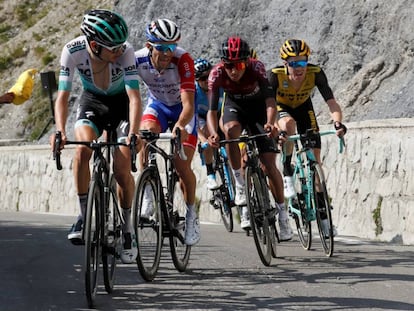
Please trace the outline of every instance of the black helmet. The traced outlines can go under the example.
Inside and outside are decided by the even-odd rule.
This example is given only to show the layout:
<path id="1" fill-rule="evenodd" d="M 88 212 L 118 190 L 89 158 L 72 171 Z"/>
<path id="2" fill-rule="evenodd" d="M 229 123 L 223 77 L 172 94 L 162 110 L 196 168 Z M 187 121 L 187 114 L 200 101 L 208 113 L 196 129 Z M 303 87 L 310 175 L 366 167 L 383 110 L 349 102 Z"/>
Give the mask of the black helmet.
<path id="1" fill-rule="evenodd" d="M 310 54 L 310 49 L 309 47 L 304 40 L 293 39 L 289 39 L 284 42 L 284 43 L 280 49 L 280 57 L 284 60 L 285 60 L 289 57 L 302 56 L 306 56 L 307 58 Z"/>
<path id="2" fill-rule="evenodd" d="M 221 45 L 220 52 L 220 58 L 226 61 L 236 61 L 248 59 L 250 55 L 250 49 L 248 43 L 239 37 L 235 36 L 236 37 L 230 37 L 225 40 Z"/>
<path id="3" fill-rule="evenodd" d="M 107 10 L 91 10 L 85 14 L 81 27 L 82 31 L 88 39 L 95 41 L 109 47 L 115 46 L 123 44 L 127 40 L 128 36 L 128 28 L 126 23 L 122 17 L 118 14 L 114 12 Z"/>

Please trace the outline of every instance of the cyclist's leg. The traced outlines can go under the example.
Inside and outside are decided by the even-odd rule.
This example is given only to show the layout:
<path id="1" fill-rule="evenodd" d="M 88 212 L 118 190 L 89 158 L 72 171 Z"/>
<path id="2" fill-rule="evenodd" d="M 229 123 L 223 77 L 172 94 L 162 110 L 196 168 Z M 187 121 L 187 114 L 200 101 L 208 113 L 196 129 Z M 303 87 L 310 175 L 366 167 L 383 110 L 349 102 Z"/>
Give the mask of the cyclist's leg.
<path id="1" fill-rule="evenodd" d="M 213 165 L 213 149 L 209 147 L 208 146 L 205 150 L 204 148 L 203 154 L 205 162 L 207 177 L 207 187 L 209 190 L 213 190 L 217 188 L 218 186 L 216 179 L 216 176 L 215 171 Z M 205 121 L 206 120 L 199 117 L 198 122 L 198 129 L 197 131 L 200 142 L 203 143 L 207 141 L 209 134 L 210 136 L 209 131 Z"/>
<path id="2" fill-rule="evenodd" d="M 187 140 L 183 142 L 184 149 L 187 159 L 183 160 L 178 156 L 176 156 L 174 161 L 177 174 L 180 180 L 180 184 L 183 191 L 184 198 L 187 206 L 186 218 L 185 241 L 186 245 L 193 245 L 199 242 L 200 238 L 200 227 L 197 213 L 195 205 L 196 179 L 194 172 L 191 167 L 191 165 L 195 150 L 197 141 L 196 130 L 190 126 L 186 126 L 186 129 L 189 134 Z"/>
<path id="3" fill-rule="evenodd" d="M 239 145 L 238 143 L 231 143 L 226 146 L 228 156 L 235 180 L 235 205 L 242 206 L 246 205 L 245 183 L 244 172 L 241 163 L 241 155 Z M 236 105 L 226 96 L 226 102 L 223 109 L 222 122 L 223 120 L 223 132 L 226 139 L 234 139 L 239 137 L 243 128 L 241 117 Z M 248 213 L 247 208 L 243 209 L 241 217 L 241 222 L 242 228 L 247 228 L 249 225 Z"/>
<path id="4" fill-rule="evenodd" d="M 86 213 L 85 213 L 87 202 L 87 196 L 90 179 L 90 174 L 89 161 L 92 154 L 92 150 L 85 146 L 77 146 L 75 150 L 73 169 L 75 183 L 75 187 L 77 191 L 80 209 L 80 213 L 76 222 L 69 231 L 68 238 L 74 245 L 82 244 L 82 231 Z M 75 124 L 74 134 L 76 140 L 91 141 L 97 138 L 102 132 L 101 124 L 96 117 L 97 106 L 101 104 L 94 96 L 94 95 L 87 92 L 84 92 L 81 97 L 79 107 L 77 113 L 78 118 Z"/>

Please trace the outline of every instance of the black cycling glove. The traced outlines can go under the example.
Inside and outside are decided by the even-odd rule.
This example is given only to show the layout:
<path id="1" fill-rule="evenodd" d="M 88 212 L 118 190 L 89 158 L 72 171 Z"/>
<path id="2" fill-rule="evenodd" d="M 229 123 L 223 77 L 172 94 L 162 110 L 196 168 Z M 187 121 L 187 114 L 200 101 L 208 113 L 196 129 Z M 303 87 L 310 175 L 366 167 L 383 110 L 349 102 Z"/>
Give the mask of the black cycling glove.
<path id="1" fill-rule="evenodd" d="M 335 130 L 338 130 L 343 129 L 345 135 L 347 131 L 347 127 L 345 125 L 338 121 L 337 121 L 335 122 L 334 123 Z"/>

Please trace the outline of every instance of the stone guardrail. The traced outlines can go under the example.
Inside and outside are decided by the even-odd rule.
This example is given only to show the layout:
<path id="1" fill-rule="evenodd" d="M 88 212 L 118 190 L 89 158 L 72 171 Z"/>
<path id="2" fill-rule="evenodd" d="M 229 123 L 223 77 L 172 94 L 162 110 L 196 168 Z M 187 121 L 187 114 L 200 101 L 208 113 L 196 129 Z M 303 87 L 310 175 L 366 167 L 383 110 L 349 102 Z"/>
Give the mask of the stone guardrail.
<path id="1" fill-rule="evenodd" d="M 322 138 L 323 148 L 323 166 L 328 182 L 328 190 L 332 199 L 334 220 L 340 235 L 347 235 L 386 241 L 400 242 L 414 245 L 414 119 L 391 119 L 387 120 L 366 121 L 348 124 L 349 130 L 346 136 L 346 152 L 338 155 L 337 138 L 332 136 Z M 72 173 L 72 162 L 73 148 L 67 147 L 62 156 L 63 171 L 57 171 L 48 145 L 26 145 L 22 146 L 0 146 L 0 186 L 2 190 L 0 209 L 14 211 L 47 212 L 74 215 L 78 213 L 76 194 Z M 197 196 L 200 200 L 200 217 L 201 221 L 220 222 L 219 213 L 208 204 L 209 192 L 205 186 L 205 168 L 201 169 L 199 156 L 196 154 L 193 161 L 193 167 L 198 181 Z"/>

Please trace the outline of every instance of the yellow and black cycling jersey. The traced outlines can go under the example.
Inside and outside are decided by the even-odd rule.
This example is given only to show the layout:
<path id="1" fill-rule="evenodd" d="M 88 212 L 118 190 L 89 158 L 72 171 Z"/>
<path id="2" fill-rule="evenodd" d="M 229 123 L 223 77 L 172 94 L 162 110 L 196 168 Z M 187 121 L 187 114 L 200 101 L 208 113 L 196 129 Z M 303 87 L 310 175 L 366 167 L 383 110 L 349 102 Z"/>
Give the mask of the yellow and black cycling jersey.
<path id="1" fill-rule="evenodd" d="M 277 104 L 281 104 L 294 109 L 305 103 L 306 101 L 310 99 L 313 90 L 315 86 L 317 87 L 325 101 L 335 97 L 328 83 L 326 75 L 320 67 L 312 64 L 308 64 L 304 80 L 299 90 L 295 89 L 290 82 L 286 66 L 278 66 L 268 71 L 268 79 L 273 89 Z"/>

